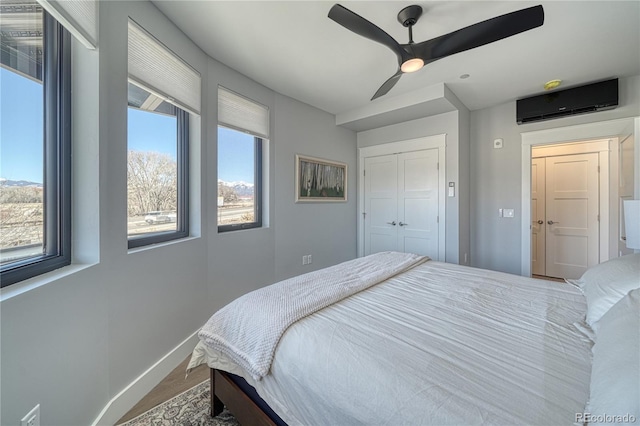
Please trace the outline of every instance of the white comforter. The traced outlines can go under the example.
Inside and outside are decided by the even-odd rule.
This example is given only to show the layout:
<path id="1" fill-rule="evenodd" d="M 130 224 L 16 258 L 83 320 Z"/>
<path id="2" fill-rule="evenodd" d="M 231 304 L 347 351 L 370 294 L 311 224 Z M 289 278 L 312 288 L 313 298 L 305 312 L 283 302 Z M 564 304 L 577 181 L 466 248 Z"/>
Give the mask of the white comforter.
<path id="1" fill-rule="evenodd" d="M 543 425 L 572 424 L 577 413 L 583 412 L 589 391 L 591 340 L 579 330 L 587 306 L 580 291 L 568 284 L 537 280 L 489 271 L 430 261 L 326 308 L 297 322 L 286 331 L 277 347 L 270 373 L 258 382 L 223 355 L 201 345 L 195 349 L 191 367 L 204 360 L 210 365 L 243 376 L 289 425 L 400 425 L 538 424 Z"/>
<path id="2" fill-rule="evenodd" d="M 313 313 L 395 275 L 429 259 L 428 257 L 407 253 L 383 252 L 291 278 L 246 294 L 227 305 L 213 315 L 197 335 L 209 347 L 222 352 L 258 380 L 265 376 L 269 371 L 276 347 L 282 335 L 290 325 Z"/>

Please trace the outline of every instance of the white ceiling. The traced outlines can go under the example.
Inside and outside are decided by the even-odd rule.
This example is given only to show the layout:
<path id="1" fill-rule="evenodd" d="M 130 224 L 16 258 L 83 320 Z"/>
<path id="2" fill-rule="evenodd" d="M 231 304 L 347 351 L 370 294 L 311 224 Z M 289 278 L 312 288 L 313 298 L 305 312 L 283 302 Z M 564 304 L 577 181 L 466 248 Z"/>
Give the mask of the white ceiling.
<path id="1" fill-rule="evenodd" d="M 377 25 L 401 43 L 408 43 L 408 31 L 397 22 L 397 11 L 410 4 L 420 4 L 425 11 L 414 29 L 414 41 L 420 42 L 496 16 L 542 3 L 545 11 L 545 22 L 543 26 L 509 38 L 437 61 L 412 74 L 405 74 L 389 93 L 373 102 L 381 101 L 390 96 L 397 97 L 420 88 L 445 83 L 471 111 L 543 92 L 543 83 L 554 78 L 564 80 L 560 89 L 613 77 L 622 77 L 640 74 L 640 1 L 490 1 L 408 1 L 346 1 L 341 4 Z M 210 56 L 271 89 L 326 111 L 337 114 L 367 106 L 378 87 L 397 70 L 397 58 L 388 48 L 350 32 L 326 16 L 334 1 L 225 1 L 155 0 L 154 4 Z M 461 74 L 470 74 L 468 79 L 459 79 Z"/>

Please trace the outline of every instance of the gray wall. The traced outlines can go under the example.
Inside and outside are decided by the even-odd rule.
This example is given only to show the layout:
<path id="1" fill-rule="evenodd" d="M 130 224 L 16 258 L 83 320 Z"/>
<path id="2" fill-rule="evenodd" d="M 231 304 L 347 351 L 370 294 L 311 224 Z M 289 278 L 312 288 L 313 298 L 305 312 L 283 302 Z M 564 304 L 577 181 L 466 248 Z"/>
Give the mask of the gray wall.
<path id="1" fill-rule="evenodd" d="M 516 125 L 516 101 L 484 109 L 471 112 L 470 126 L 471 144 L 470 180 L 471 184 L 471 265 L 478 267 L 519 274 L 521 269 L 521 201 L 522 193 L 521 138 L 520 133 L 630 117 L 640 116 L 640 76 L 620 78 L 620 106 L 612 110 L 523 125 Z M 515 219 L 498 218 L 498 208 L 515 208 Z M 493 141 L 496 137 L 504 140 L 503 149 L 493 149 Z"/>
<path id="2" fill-rule="evenodd" d="M 456 187 L 456 194 L 458 201 L 458 208 L 459 214 L 458 227 L 459 231 L 458 236 L 458 263 L 466 265 L 470 264 L 471 247 L 470 222 L 470 191 L 471 187 L 470 174 L 471 149 L 470 132 L 470 111 L 461 103 L 457 104 L 458 112 L 458 183 Z M 450 96 L 450 99 L 458 100 L 455 96 Z"/>
<path id="3" fill-rule="evenodd" d="M 0 305 L 1 393 L 0 424 L 19 424 L 20 418 L 39 402 L 43 425 L 90 425 L 109 401 L 147 369 L 191 335 L 218 308 L 236 296 L 280 279 L 356 257 L 356 199 L 355 194 L 356 134 L 336 127 L 333 116 L 271 91 L 206 56 L 149 2 L 100 2 L 100 48 L 92 52 L 74 44 L 74 214 L 74 266 L 3 289 Z M 192 146 L 192 238 L 130 252 L 126 249 L 127 21 L 128 14 L 201 73 L 203 81 L 202 118 L 191 122 L 192 134 L 201 135 L 203 141 Z M 272 130 L 268 159 L 268 227 L 218 235 L 216 225 L 216 120 L 218 83 L 270 107 Z M 345 161 L 350 166 L 349 202 L 337 205 L 293 204 L 294 152 Z M 313 254 L 313 264 L 302 268 L 300 254 Z"/>
<path id="4" fill-rule="evenodd" d="M 356 256 L 356 163 L 355 132 L 335 126 L 335 116 L 328 114 L 320 115 L 317 110 L 285 96 L 276 95 L 276 140 L 288 143 L 275 143 L 274 148 L 276 155 L 274 177 L 279 184 L 275 191 L 275 216 L 277 220 L 275 237 L 276 259 L 275 279 L 280 280 L 308 271 L 308 266 L 302 266 L 302 254 L 312 254 L 313 269 L 329 266 Z M 294 203 L 295 153 L 344 162 L 348 164 L 347 203 Z"/>

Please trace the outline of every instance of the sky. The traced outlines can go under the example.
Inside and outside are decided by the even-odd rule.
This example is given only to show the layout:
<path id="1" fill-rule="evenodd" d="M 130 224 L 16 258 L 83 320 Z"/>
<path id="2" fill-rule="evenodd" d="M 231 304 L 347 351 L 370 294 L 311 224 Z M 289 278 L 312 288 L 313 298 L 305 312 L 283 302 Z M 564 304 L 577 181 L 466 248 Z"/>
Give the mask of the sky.
<path id="1" fill-rule="evenodd" d="M 43 121 L 42 90 L 42 84 L 30 80 L 4 68 L 0 68 L 0 177 L 12 180 L 24 180 L 39 183 L 43 183 L 43 143 L 42 145 L 43 135 L 42 125 Z"/>
<path id="2" fill-rule="evenodd" d="M 42 85 L 3 68 L 0 69 L 0 177 L 12 180 L 24 180 L 39 183 L 43 182 L 43 177 Z M 176 129 L 175 118 L 128 108 L 128 149 L 168 153 L 172 158 L 176 159 L 176 148 L 175 141 Z M 227 182 L 238 181 L 254 183 L 253 136 L 225 128 L 219 128 L 218 178 Z"/>
<path id="3" fill-rule="evenodd" d="M 177 157 L 177 145 L 176 141 L 177 133 L 177 120 L 175 116 L 169 116 L 136 109 L 134 108 L 128 108 L 128 149 L 139 151 L 154 151 L 170 155 L 175 161 Z"/>
<path id="4" fill-rule="evenodd" d="M 219 127 L 218 132 L 218 169 L 219 179 L 228 182 L 234 182 L 241 181 L 254 184 L 254 136 L 230 129 Z"/>

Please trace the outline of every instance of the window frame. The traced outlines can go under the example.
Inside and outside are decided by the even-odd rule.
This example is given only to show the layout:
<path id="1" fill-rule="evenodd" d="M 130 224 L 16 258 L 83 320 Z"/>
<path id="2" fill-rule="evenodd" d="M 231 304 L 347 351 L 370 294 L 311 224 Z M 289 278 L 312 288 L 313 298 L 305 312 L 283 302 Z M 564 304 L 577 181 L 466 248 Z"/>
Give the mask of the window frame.
<path id="1" fill-rule="evenodd" d="M 132 249 L 179 239 L 185 238 L 189 236 L 189 147 L 189 113 L 186 111 L 174 105 L 176 109 L 177 129 L 176 141 L 177 145 L 177 213 L 176 230 L 161 232 L 128 236 L 128 249 Z"/>
<path id="2" fill-rule="evenodd" d="M 44 162 L 43 217 L 44 229 L 43 254 L 10 262 L 0 267 L 0 287 L 5 287 L 71 264 L 71 236 L 72 192 L 71 177 L 72 173 L 71 138 L 71 36 L 65 28 L 43 9 L 43 92 Z"/>
<path id="3" fill-rule="evenodd" d="M 263 208 L 262 204 L 263 194 L 263 169 L 262 165 L 263 161 L 263 148 L 264 142 L 263 138 L 253 135 L 254 139 L 254 222 L 248 222 L 237 224 L 218 225 L 217 228 L 219 233 L 248 229 L 258 228 L 262 228 L 262 214 Z M 218 125 L 218 129 L 220 127 L 228 128 L 229 127 Z M 238 131 L 235 128 L 230 130 Z"/>

